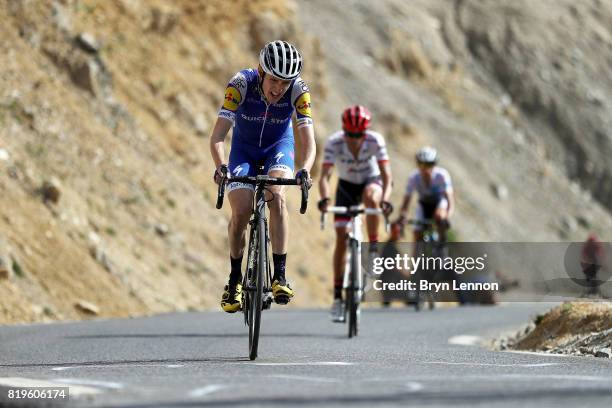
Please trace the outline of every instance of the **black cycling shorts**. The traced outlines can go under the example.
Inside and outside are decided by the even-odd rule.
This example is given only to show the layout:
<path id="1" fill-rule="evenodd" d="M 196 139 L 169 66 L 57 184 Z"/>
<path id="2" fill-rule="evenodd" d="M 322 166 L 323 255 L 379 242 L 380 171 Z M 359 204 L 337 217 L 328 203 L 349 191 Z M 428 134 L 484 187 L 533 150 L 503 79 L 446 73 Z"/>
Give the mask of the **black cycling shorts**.
<path id="1" fill-rule="evenodd" d="M 382 178 L 379 176 L 374 176 L 365 183 L 359 184 L 352 183 L 342 179 L 339 180 L 336 192 L 336 197 L 335 206 L 344 206 L 348 207 L 358 205 L 362 203 L 362 195 L 365 187 L 373 183 L 382 186 Z M 335 221 L 348 221 L 351 217 L 336 214 L 334 217 Z"/>
<path id="2" fill-rule="evenodd" d="M 424 218 L 427 219 L 433 219 L 436 210 L 442 198 L 438 197 L 435 199 L 423 200 L 419 200 L 419 202 L 418 202 L 422 209 Z"/>

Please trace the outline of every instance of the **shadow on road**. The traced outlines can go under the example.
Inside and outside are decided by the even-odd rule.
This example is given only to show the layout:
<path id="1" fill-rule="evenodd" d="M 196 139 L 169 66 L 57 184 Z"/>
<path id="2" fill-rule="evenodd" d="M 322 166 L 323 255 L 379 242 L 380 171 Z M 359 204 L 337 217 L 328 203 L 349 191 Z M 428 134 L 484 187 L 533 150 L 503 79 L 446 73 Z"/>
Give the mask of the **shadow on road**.
<path id="1" fill-rule="evenodd" d="M 63 338 L 72 339 L 107 339 L 132 338 L 136 339 L 143 338 L 247 338 L 247 332 L 243 333 L 161 333 L 157 334 L 153 333 L 143 334 L 110 334 L 88 335 L 66 336 Z M 259 337 L 284 338 L 336 338 L 347 337 L 343 335 L 320 333 L 261 333 Z"/>
<path id="2" fill-rule="evenodd" d="M 0 367 L 4 368 L 15 367 L 59 367 L 92 366 L 112 366 L 136 364 L 166 364 L 189 363 L 204 363 L 208 362 L 219 363 L 246 362 L 251 361 L 246 357 L 209 357 L 211 358 L 189 359 L 152 359 L 130 360 L 118 360 L 110 361 L 106 360 L 77 362 L 66 362 L 35 364 L 37 363 L 17 364 L 1 364 Z"/>

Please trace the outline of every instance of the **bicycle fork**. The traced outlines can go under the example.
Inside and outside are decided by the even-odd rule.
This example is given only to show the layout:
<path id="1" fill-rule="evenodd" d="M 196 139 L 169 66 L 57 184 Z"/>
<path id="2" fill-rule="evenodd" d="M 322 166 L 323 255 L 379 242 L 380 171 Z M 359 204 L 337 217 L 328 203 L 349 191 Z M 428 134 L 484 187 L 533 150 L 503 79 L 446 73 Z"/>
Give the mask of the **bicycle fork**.
<path id="1" fill-rule="evenodd" d="M 272 284 L 271 267 L 269 249 L 271 244 L 270 241 L 268 225 L 268 221 L 265 214 L 265 207 L 266 203 L 264 197 L 263 191 L 257 202 L 257 210 L 259 217 L 263 217 L 263 226 L 265 233 L 265 244 L 264 242 L 265 257 L 268 261 L 266 264 L 266 270 L 264 273 L 262 310 L 270 309 L 273 302 L 273 298 L 271 284 Z"/>
<path id="2" fill-rule="evenodd" d="M 259 220 L 263 219 L 263 227 L 265 231 L 265 242 L 263 246 L 265 253 L 265 259 L 269 259 L 268 249 L 270 244 L 270 239 L 267 224 L 267 219 L 265 213 L 265 201 L 262 193 L 261 197 L 257 197 L 257 202 L 254 215 L 249 223 L 252 232 L 251 236 L 259 237 L 257 229 L 259 225 Z M 262 305 L 262 310 L 270 309 L 273 299 L 271 287 L 271 265 L 267 261 L 266 270 L 263 277 L 264 281 Z M 257 265 L 258 242 L 253 240 L 250 242 L 252 242 L 257 249 L 253 250 L 254 257 L 248 259 L 248 269 L 252 274 L 256 271 Z M 251 295 L 255 293 L 256 283 L 253 279 L 249 279 L 246 281 L 250 284 L 244 289 L 250 291 Z"/>
<path id="3" fill-rule="evenodd" d="M 357 304 L 360 301 L 363 293 L 363 275 L 361 272 L 361 242 L 359 238 L 360 232 L 360 227 L 358 221 L 354 220 L 353 223 L 352 231 L 347 234 L 347 244 L 348 242 L 347 250 L 349 254 L 346 259 L 345 271 L 343 277 L 343 288 L 345 293 L 350 293 L 351 291 Z M 350 277 L 351 273 L 355 273 L 355 286 L 351 288 L 351 281 Z M 352 259 L 358 260 L 353 264 L 357 265 L 357 270 L 352 271 Z M 350 291 L 347 289 L 353 289 Z"/>

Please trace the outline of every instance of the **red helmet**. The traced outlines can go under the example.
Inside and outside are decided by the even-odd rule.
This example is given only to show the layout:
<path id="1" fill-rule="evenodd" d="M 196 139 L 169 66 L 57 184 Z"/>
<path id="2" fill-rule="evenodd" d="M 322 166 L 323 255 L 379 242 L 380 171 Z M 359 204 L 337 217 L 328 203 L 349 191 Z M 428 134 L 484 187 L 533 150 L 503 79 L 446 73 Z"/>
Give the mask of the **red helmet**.
<path id="1" fill-rule="evenodd" d="M 369 128 L 371 119 L 371 115 L 369 111 L 364 106 L 360 105 L 353 105 L 344 110 L 342 116 L 342 120 L 343 128 L 346 132 L 353 133 L 362 133 Z"/>

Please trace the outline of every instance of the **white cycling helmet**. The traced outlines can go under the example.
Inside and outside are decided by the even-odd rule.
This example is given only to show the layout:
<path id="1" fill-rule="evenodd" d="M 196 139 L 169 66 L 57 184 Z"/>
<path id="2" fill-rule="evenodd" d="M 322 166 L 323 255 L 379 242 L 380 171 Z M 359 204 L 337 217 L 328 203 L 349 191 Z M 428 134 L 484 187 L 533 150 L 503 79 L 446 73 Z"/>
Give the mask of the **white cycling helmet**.
<path id="1" fill-rule="evenodd" d="M 429 146 L 425 146 L 417 151 L 416 155 L 416 159 L 418 163 L 432 164 L 436 164 L 438 159 L 438 154 L 435 148 Z"/>
<path id="2" fill-rule="evenodd" d="M 292 80 L 299 76 L 302 68 L 302 58 L 296 47 L 285 41 L 278 40 L 266 44 L 263 48 L 260 53 L 259 61 L 262 68 L 266 73 L 282 80 Z"/>

